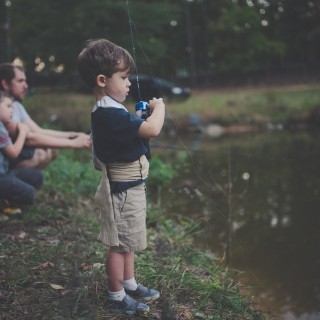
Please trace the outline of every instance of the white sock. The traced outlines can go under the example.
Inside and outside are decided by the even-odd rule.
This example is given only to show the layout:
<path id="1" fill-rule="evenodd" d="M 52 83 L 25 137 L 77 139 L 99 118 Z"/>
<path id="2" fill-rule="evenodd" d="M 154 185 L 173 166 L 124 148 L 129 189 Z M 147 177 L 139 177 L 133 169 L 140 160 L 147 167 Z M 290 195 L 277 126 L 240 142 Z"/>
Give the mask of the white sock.
<path id="1" fill-rule="evenodd" d="M 125 289 L 132 290 L 136 290 L 138 286 L 136 281 L 135 278 L 131 278 L 133 279 L 125 280 L 123 281 L 123 285 Z"/>
<path id="2" fill-rule="evenodd" d="M 110 300 L 122 301 L 126 294 L 124 288 L 123 289 L 117 292 L 108 291 L 109 296 Z"/>

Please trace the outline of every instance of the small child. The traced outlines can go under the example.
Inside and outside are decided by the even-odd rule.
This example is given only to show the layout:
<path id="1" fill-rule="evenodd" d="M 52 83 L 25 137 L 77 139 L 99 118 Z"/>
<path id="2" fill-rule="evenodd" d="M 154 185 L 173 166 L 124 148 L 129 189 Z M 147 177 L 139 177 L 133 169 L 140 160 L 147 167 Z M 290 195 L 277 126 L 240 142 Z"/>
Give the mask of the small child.
<path id="1" fill-rule="evenodd" d="M 157 290 L 148 288 L 136 282 L 134 274 L 134 251 L 146 249 L 146 194 L 144 182 L 148 175 L 149 163 L 145 155 L 149 152 L 145 139 L 154 138 L 160 134 L 164 122 L 165 112 L 165 106 L 162 99 L 153 98 L 148 105 L 152 114 L 145 120 L 130 113 L 121 103 L 125 101 L 131 84 L 128 77 L 134 70 L 134 62 L 130 54 L 124 49 L 105 39 L 88 40 L 78 57 L 78 64 L 79 72 L 85 83 L 92 89 L 96 103 L 91 114 L 92 135 L 94 152 L 102 170 L 102 179 L 95 195 L 95 199 L 100 208 L 101 226 L 100 240 L 108 246 L 106 257 L 106 264 L 108 283 L 107 307 L 112 310 L 132 314 L 149 312 L 149 306 L 136 300 L 152 301 L 159 298 L 160 294 Z"/>
<path id="2" fill-rule="evenodd" d="M 3 221 L 9 220 L 6 214 L 17 213 L 17 210 L 12 210 L 11 205 L 28 205 L 33 204 L 37 188 L 41 186 L 43 179 L 41 171 L 35 169 L 27 168 L 12 170 L 9 169 L 9 163 L 11 159 L 15 159 L 20 153 L 22 149 L 29 130 L 27 126 L 19 122 L 17 128 L 18 134 L 15 142 L 13 143 L 6 128 L 11 122 L 13 112 L 12 107 L 12 100 L 5 91 L 0 91 L 0 198 L 2 207 L 5 203 L 7 205 L 2 210 L 0 220 Z"/>

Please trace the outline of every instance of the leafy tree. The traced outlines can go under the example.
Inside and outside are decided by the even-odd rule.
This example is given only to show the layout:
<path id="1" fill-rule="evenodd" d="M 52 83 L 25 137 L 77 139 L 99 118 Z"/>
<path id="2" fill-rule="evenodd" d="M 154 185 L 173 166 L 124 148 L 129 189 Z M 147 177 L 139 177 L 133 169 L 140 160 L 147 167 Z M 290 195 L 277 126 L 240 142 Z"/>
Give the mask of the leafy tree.
<path id="1" fill-rule="evenodd" d="M 318 58 L 320 54 L 320 49 L 317 44 L 320 34 L 319 22 L 320 20 L 320 1 L 314 1 L 286 0 L 280 1 L 274 0 L 270 2 L 266 12 L 266 16 L 270 23 L 268 30 L 271 37 L 285 44 L 286 51 L 285 52 L 284 58 L 279 65 L 282 66 L 282 71 L 286 68 L 298 69 L 312 73 L 312 69 L 317 68 L 316 70 L 319 70 Z"/>
<path id="2" fill-rule="evenodd" d="M 73 72 L 76 68 L 76 58 L 84 42 L 88 39 L 104 37 L 121 45 L 132 51 L 132 42 L 129 25 L 128 11 L 125 1 L 95 0 L 90 1 L 78 0 L 61 1 L 37 0 L 28 2 L 21 0 L 15 0 L 13 8 L 14 22 L 15 56 L 19 56 L 24 59 L 29 67 L 33 65 L 35 58 L 39 57 L 47 66 L 51 65 L 48 59 L 54 57 L 54 65 L 63 64 L 67 72 Z M 160 62 L 164 56 L 170 56 L 170 51 L 163 40 L 167 34 L 171 33 L 170 21 L 176 18 L 179 13 L 177 6 L 168 2 L 166 4 L 157 2 L 134 1 L 129 9 L 132 22 L 132 30 L 136 48 L 138 64 L 144 72 L 148 69 L 148 59 L 157 66 L 156 71 L 165 70 Z"/>
<path id="3" fill-rule="evenodd" d="M 191 77 L 197 85 L 202 78 L 207 84 L 213 78 L 236 75 L 256 75 L 268 71 L 280 70 L 285 71 L 287 67 L 298 66 L 297 70 L 311 73 L 317 70 L 320 51 L 318 44 L 319 34 L 320 5 L 318 0 L 303 1 L 297 0 L 161 0 L 120 0 L 116 1 L 108 0 L 70 0 L 66 1 L 60 0 L 51 1 L 47 0 L 11 0 L 10 14 L 12 46 L 4 45 L 0 46 L 0 61 L 8 60 L 8 54 L 23 59 L 28 70 L 42 69 L 46 72 L 57 70 L 58 66 L 64 65 L 64 74 L 68 75 L 76 73 L 76 58 L 84 42 L 88 39 L 104 37 L 128 49 L 136 58 L 139 73 L 150 73 L 175 80 L 177 76 Z M 8 33 L 5 26 L 8 16 L 4 0 L 0 0 L 0 40 L 2 44 L 7 43 Z"/>
<path id="4" fill-rule="evenodd" d="M 282 42 L 273 40 L 272 38 L 268 38 L 263 29 L 264 27 L 261 23 L 261 19 L 258 12 L 254 8 L 247 6 L 231 5 L 218 20 L 214 28 L 215 33 L 217 38 L 225 40 L 216 43 L 213 49 L 216 57 L 220 72 L 239 72 L 245 74 L 258 72 L 270 66 L 274 60 L 282 57 L 284 53 L 284 46 Z"/>

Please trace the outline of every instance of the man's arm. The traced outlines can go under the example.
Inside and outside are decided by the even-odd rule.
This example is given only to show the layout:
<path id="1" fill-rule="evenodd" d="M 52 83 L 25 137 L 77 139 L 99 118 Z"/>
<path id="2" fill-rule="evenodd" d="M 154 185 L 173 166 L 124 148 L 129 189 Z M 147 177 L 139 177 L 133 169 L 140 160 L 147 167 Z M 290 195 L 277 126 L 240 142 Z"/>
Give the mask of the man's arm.
<path id="1" fill-rule="evenodd" d="M 37 132 L 32 131 L 28 133 L 25 143 L 28 146 L 48 148 L 89 148 L 91 145 L 91 140 L 89 135 L 82 134 L 73 139 L 66 138 L 62 137 L 57 137 L 43 134 L 41 131 Z"/>
<path id="2" fill-rule="evenodd" d="M 29 127 L 31 131 L 36 133 L 53 137 L 58 138 L 74 138 L 80 135 L 84 135 L 84 133 L 67 131 L 61 131 L 57 130 L 45 129 L 41 128 L 35 121 L 30 118 L 23 122 Z"/>

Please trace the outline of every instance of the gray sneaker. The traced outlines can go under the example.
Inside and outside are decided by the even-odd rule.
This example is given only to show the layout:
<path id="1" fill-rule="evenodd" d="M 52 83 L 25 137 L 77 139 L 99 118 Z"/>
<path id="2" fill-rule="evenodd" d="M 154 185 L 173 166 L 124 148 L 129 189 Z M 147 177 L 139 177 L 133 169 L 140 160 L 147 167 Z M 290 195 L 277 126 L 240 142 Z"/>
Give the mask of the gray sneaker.
<path id="1" fill-rule="evenodd" d="M 140 299 L 146 301 L 152 301 L 158 299 L 160 296 L 160 292 L 154 289 L 148 288 L 140 284 L 138 284 L 138 286 L 136 290 L 131 290 L 125 289 L 126 293 L 133 297 L 137 299 Z"/>
<path id="2" fill-rule="evenodd" d="M 107 298 L 106 307 L 111 311 L 124 313 L 129 315 L 140 314 L 144 314 L 149 312 L 149 306 L 143 303 L 139 302 L 132 298 L 128 295 L 126 295 L 123 300 L 119 301 L 113 300 L 108 300 Z"/>

